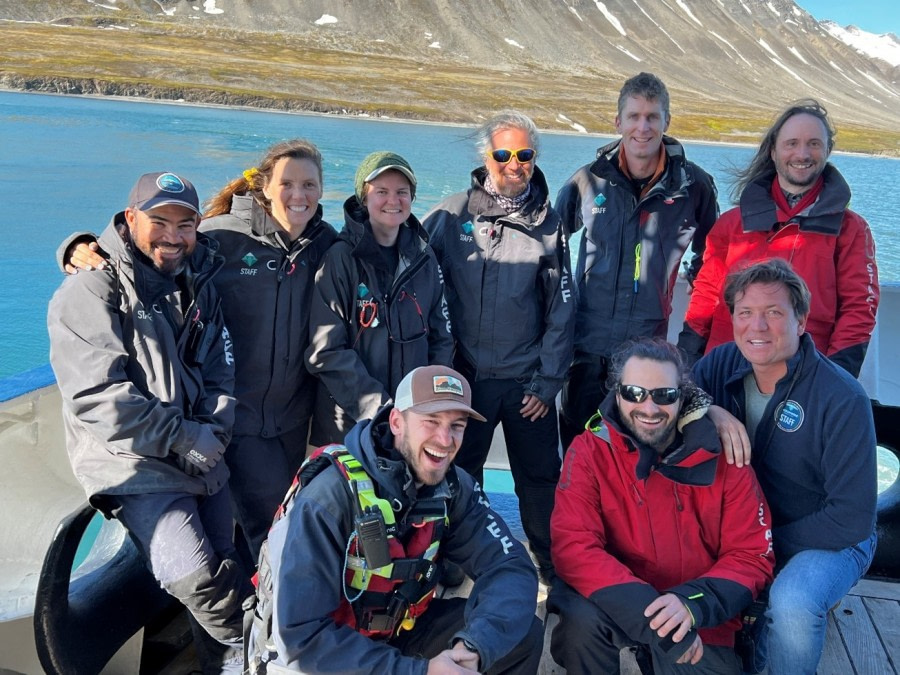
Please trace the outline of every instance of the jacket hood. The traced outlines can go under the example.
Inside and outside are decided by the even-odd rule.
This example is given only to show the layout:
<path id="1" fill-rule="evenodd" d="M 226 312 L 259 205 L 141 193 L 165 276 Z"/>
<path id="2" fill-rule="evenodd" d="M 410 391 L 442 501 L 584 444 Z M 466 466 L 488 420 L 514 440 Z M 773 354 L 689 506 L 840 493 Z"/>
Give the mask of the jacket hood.
<path id="1" fill-rule="evenodd" d="M 362 465 L 365 471 L 378 486 L 377 494 L 390 502 L 395 513 L 405 513 L 413 503 L 423 498 L 452 498 L 454 491 L 447 477 L 439 485 L 417 487 L 406 461 L 394 446 L 394 437 L 389 428 L 388 417 L 393 406 L 389 404 L 382 407 L 371 420 L 364 420 L 356 424 L 345 439 L 345 447 Z M 447 473 L 457 470 L 452 464 Z"/>
<path id="2" fill-rule="evenodd" d="M 843 215 L 849 205 L 851 197 L 851 189 L 841 174 L 831 163 L 827 163 L 823 171 L 824 183 L 821 192 L 815 202 L 791 220 L 798 223 L 801 230 L 825 234 L 836 235 L 840 232 L 843 220 Z M 776 205 L 771 195 L 772 184 L 776 177 L 776 172 L 772 171 L 750 182 L 740 195 L 739 204 L 744 232 L 757 231 L 767 232 L 772 229 L 779 221 Z"/>
<path id="3" fill-rule="evenodd" d="M 469 195 L 468 211 L 474 216 L 500 216 L 519 223 L 528 228 L 537 227 L 545 218 L 550 205 L 549 196 L 549 189 L 545 176 L 539 167 L 535 166 L 530 182 L 531 191 L 527 200 L 519 211 L 509 215 L 483 187 L 488 174 L 486 167 L 482 166 L 471 171 L 471 182 L 472 186 Z"/>
<path id="4" fill-rule="evenodd" d="M 604 423 L 625 439 L 630 451 L 639 453 L 635 476 L 643 481 L 654 470 L 676 483 L 697 486 L 709 486 L 714 482 L 721 446 L 714 423 L 705 415 L 684 424 L 682 432 L 676 432 L 675 441 L 662 456 L 653 448 L 634 438 L 621 419 L 616 401 L 616 391 L 612 389 L 598 408 Z M 691 396 L 707 395 L 701 390 L 696 390 L 701 394 L 694 394 L 686 387 L 686 397 L 682 407 L 682 415 L 691 408 Z"/>
<path id="5" fill-rule="evenodd" d="M 406 462 L 393 445 L 394 439 L 388 425 L 388 419 L 392 405 L 386 405 L 379 410 L 373 419 L 360 421 L 351 429 L 345 440 L 345 445 L 350 453 L 361 463 L 365 471 L 379 486 L 378 495 L 390 501 L 396 512 L 404 509 L 414 500 L 416 493 L 415 483 Z"/>

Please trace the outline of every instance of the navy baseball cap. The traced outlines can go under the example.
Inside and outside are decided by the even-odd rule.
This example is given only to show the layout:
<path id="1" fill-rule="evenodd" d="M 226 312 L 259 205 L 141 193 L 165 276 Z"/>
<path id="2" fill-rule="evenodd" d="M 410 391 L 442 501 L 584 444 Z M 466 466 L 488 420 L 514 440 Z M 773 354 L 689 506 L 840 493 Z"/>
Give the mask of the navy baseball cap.
<path id="1" fill-rule="evenodd" d="M 198 193 L 192 183 L 171 172 L 157 172 L 142 175 L 132 189 L 129 198 L 129 207 L 143 211 L 147 211 L 160 206 L 171 204 L 185 207 L 201 215 Z"/>

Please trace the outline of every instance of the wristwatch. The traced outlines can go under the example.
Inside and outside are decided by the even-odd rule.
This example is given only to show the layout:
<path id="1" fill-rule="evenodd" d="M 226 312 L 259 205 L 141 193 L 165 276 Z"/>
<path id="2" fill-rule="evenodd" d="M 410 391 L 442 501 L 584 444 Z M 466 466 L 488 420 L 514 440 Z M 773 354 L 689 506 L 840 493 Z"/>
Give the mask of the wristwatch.
<path id="1" fill-rule="evenodd" d="M 465 638 L 461 638 L 460 642 L 461 641 L 466 649 L 480 656 L 477 647 Z"/>
<path id="2" fill-rule="evenodd" d="M 456 641 L 457 645 L 460 641 L 466 649 L 476 655 L 477 659 L 477 662 L 480 668 L 481 658 L 480 653 L 475 645 L 471 643 L 468 639 L 464 638 L 460 638 Z"/>

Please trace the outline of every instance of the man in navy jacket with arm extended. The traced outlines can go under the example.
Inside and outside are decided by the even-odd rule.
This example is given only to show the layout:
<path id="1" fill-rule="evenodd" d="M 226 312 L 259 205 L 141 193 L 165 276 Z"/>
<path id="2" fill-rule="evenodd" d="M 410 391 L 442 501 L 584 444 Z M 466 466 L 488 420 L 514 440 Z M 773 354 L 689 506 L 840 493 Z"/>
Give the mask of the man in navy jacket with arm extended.
<path id="1" fill-rule="evenodd" d="M 804 280 L 781 258 L 771 258 L 729 276 L 723 296 L 732 316 L 735 341 L 714 349 L 694 366 L 695 381 L 712 395 L 716 403 L 746 426 L 746 435 L 724 411 L 713 409 L 721 431 L 726 451 L 740 463 L 747 459 L 741 447 L 734 448 L 730 439 L 744 436 L 752 448 L 752 463 L 772 511 L 774 544 L 778 565 L 770 592 L 762 644 L 768 651 L 768 671 L 771 675 L 815 673 L 824 645 L 827 612 L 850 590 L 870 565 L 875 549 L 876 477 L 876 439 L 870 401 L 861 386 L 851 375 L 819 353 L 805 330 L 811 296 Z"/>

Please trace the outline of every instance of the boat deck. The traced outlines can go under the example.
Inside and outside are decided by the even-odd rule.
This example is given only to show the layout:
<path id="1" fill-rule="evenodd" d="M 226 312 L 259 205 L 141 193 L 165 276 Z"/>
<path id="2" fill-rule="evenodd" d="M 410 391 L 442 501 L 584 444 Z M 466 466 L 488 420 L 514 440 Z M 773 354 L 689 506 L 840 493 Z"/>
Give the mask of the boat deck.
<path id="1" fill-rule="evenodd" d="M 825 649 L 818 670 L 818 675 L 900 675 L 900 583 L 862 579 L 829 615 Z M 538 615 L 545 619 L 546 626 L 544 651 L 538 675 L 564 675 L 567 671 L 554 662 L 550 654 L 550 637 L 557 620 L 556 615 L 546 616 L 544 591 L 542 586 L 538 601 Z M 641 675 L 629 650 L 623 650 L 621 657 L 621 675 Z M 461 587 L 444 591 L 444 597 L 466 595 L 471 587 L 471 581 L 467 580 Z"/>
<path id="2" fill-rule="evenodd" d="M 900 670 L 900 583 L 862 579 L 836 609 L 829 614 L 828 629 L 824 654 L 819 670 L 820 675 L 832 674 L 879 675 L 885 674 L 896 675 Z"/>

